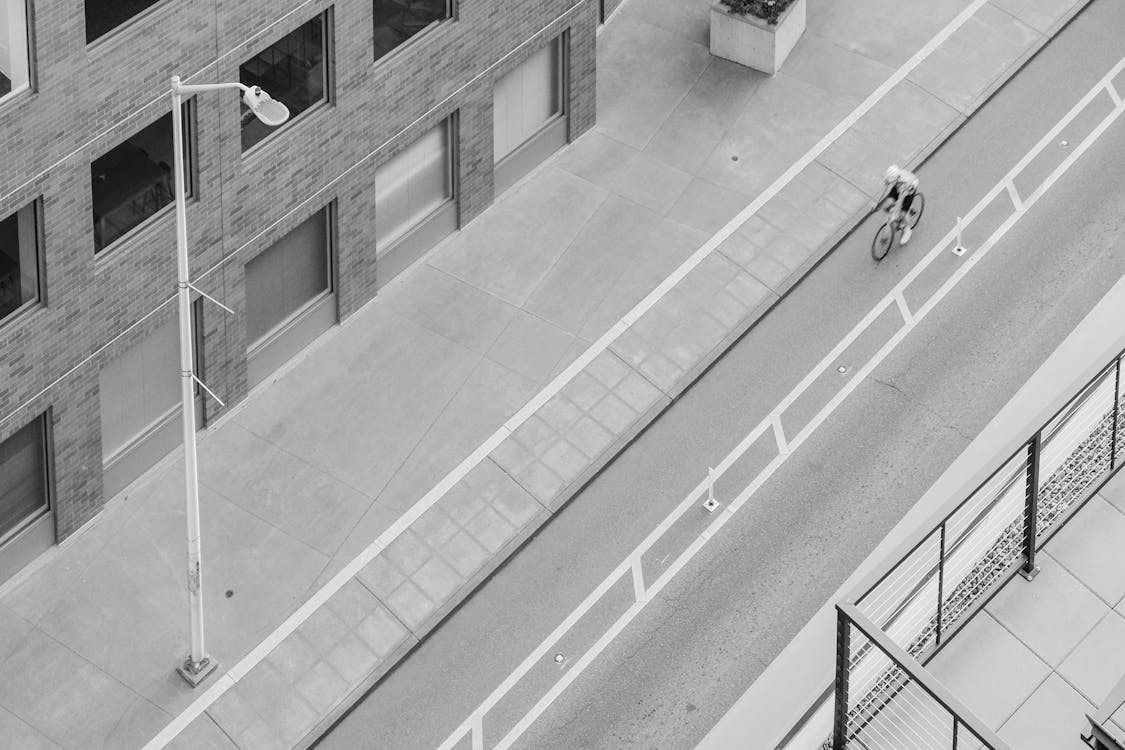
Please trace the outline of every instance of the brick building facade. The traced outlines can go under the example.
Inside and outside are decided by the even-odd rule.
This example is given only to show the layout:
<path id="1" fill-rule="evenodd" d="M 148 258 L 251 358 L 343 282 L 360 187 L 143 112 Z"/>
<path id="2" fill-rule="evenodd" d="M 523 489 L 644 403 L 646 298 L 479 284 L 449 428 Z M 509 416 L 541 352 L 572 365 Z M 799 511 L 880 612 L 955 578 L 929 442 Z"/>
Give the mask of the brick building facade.
<path id="1" fill-rule="evenodd" d="M 124 21 L 91 41 L 91 16 L 100 0 L 0 0 L 9 27 L 26 24 L 26 51 L 10 44 L 0 97 L 0 223 L 20 236 L 7 250 L 14 301 L 0 311 L 0 486 L 0 569 L 0 581 L 93 518 L 119 487 L 107 481 L 107 436 L 143 427 L 125 441 L 132 449 L 174 414 L 157 396 L 169 389 L 135 367 L 158 361 L 175 322 L 175 219 L 159 168 L 145 194 L 127 205 L 142 220 L 100 249 L 94 234 L 113 225 L 127 201 L 112 196 L 108 183 L 139 179 L 140 169 L 111 166 L 99 174 L 100 165 L 120 162 L 121 143 L 146 156 L 138 133 L 169 112 L 169 76 L 193 83 L 245 80 L 251 63 L 292 67 L 285 39 L 322 39 L 316 66 L 296 65 L 300 75 L 318 80 L 322 98 L 250 149 L 243 148 L 247 125 L 235 91 L 196 94 L 188 104 L 190 194 L 187 207 L 192 279 L 197 287 L 234 310 L 233 317 L 206 303 L 196 318 L 200 376 L 231 408 L 244 398 L 256 376 L 249 331 L 268 324 L 281 341 L 301 315 L 266 311 L 254 297 L 286 280 L 277 270 L 304 252 L 290 238 L 325 236 L 327 286 L 317 309 L 334 322 L 345 320 L 376 295 L 379 288 L 458 226 L 464 226 L 494 202 L 501 171 L 506 185 L 558 145 L 592 127 L 595 115 L 595 33 L 600 16 L 617 5 L 613 0 L 454 0 L 441 11 L 440 0 L 159 0 L 117 0 Z M 389 240 L 381 219 L 395 203 L 393 174 L 412 180 L 431 166 L 411 167 L 412 143 L 438 143 L 441 134 L 451 197 L 434 212 L 451 224 L 436 226 L 428 215 Z M 533 130 L 502 162 L 495 164 L 500 81 L 554 75 L 558 108 L 542 129 L 512 102 L 502 103 L 516 140 L 521 126 Z M 161 421 L 145 414 L 106 415 L 107 405 L 124 410 L 151 387 Z M 319 331 L 305 324 L 306 331 L 256 366 L 265 369 Z M 391 27 L 405 39 L 377 59 L 372 45 Z M 128 480 L 168 447 L 160 443 L 122 473 Z M 211 399 L 201 399 L 205 425 L 226 411 Z M 418 4 L 447 18 L 410 20 Z M 386 20 L 389 9 L 403 13 L 399 27 Z M 27 55 L 26 76 L 12 66 Z M 529 82 L 504 91 L 528 91 Z M 107 384 L 124 395 L 109 397 Z"/>

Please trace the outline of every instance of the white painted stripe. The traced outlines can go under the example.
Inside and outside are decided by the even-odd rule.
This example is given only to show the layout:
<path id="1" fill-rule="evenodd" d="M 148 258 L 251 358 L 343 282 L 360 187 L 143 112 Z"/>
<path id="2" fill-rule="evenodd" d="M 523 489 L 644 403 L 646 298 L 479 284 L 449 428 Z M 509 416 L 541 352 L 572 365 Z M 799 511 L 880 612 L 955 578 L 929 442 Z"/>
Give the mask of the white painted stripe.
<path id="1" fill-rule="evenodd" d="M 779 418 L 780 404 L 715 468 L 715 476 L 721 476 L 764 431 L 772 426 L 778 438 L 779 453 L 739 495 L 648 588 L 646 601 L 636 601 L 571 669 L 567 674 L 550 689 L 496 746 L 497 750 L 510 747 L 574 680 L 694 556 L 706 543 L 753 495 L 791 454 L 780 451 L 784 444 Z M 787 445 L 790 452 L 804 443 L 915 327 L 1025 214 L 1027 210 L 1015 210 L 992 234 L 913 315 L 851 378 Z M 956 229 L 949 232 L 841 341 L 780 403 L 784 405 L 792 404 L 844 349 L 851 345 L 891 303 L 899 300 L 905 318 L 910 312 L 905 306 L 904 291 L 956 237 Z M 974 206 L 965 219 L 965 225 L 982 212 L 1011 181 L 1053 138 L 1125 64 L 1124 57 L 1105 78 L 1065 115 L 1063 119 L 1020 160 L 1012 171 Z M 640 560 L 645 551 L 692 505 L 705 488 L 706 480 L 696 487 L 595 591 L 608 591 L 607 582 L 619 579 L 623 566 Z M 1121 112 L 1115 109 L 1043 183 L 1047 190 L 1105 130 Z M 482 718 L 525 673 L 526 660 L 472 714 Z M 573 622 L 597 602 L 600 595 L 587 598 L 566 620 Z M 546 652 L 557 639 L 554 633 L 541 643 L 537 651 Z M 1037 190 L 1025 203 L 1028 209 L 1043 194 Z M 441 749 L 449 750 L 448 740 Z"/>
<path id="2" fill-rule="evenodd" d="M 905 324 L 909 326 L 913 325 L 915 321 L 908 306 L 905 296 L 904 290 L 900 289 L 895 298 L 899 309 Z"/>
<path id="3" fill-rule="evenodd" d="M 1016 210 L 1021 212 L 1025 210 L 1025 206 L 1016 189 L 1014 183 L 1009 182 L 1005 187 Z"/>
<path id="4" fill-rule="evenodd" d="M 1116 107 L 1122 107 L 1124 103 L 1113 82 L 1109 81 L 1107 84 L 1107 90 Z"/>
<path id="5" fill-rule="evenodd" d="M 635 601 L 640 602 L 645 602 L 648 598 L 645 587 L 640 557 L 638 556 L 631 561 L 631 567 Z"/>
<path id="6" fill-rule="evenodd" d="M 472 745 L 472 750 L 484 750 L 483 717 L 477 716 L 472 726 L 472 735 L 471 739 Z"/>
<path id="7" fill-rule="evenodd" d="M 780 455 L 784 455 L 790 452 L 785 435 L 779 412 L 775 412 L 770 417 L 777 449 Z"/>

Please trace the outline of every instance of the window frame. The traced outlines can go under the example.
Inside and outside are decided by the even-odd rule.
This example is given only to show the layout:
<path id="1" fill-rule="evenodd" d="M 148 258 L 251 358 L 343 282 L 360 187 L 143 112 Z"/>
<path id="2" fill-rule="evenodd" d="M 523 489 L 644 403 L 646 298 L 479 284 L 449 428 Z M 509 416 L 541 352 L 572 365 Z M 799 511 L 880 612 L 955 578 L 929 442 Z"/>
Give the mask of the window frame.
<path id="1" fill-rule="evenodd" d="M 6 219 L 18 215 L 20 211 L 30 209 L 32 213 L 33 229 L 33 240 L 35 249 L 36 295 L 33 300 L 26 301 L 6 315 L 0 318 L 0 328 L 11 324 L 35 309 L 46 306 L 45 251 L 45 237 L 43 217 L 43 200 L 40 196 L 3 218 Z"/>
<path id="2" fill-rule="evenodd" d="M 422 132 L 385 162 L 375 169 L 373 177 L 373 191 L 375 200 L 378 200 L 378 170 L 392 161 L 433 129 L 445 123 L 445 151 L 447 158 L 445 173 L 445 183 L 448 193 L 445 199 L 431 210 L 417 219 L 412 225 L 395 236 L 390 241 L 385 240 L 381 243 L 375 239 L 377 257 L 385 255 L 410 236 L 450 204 L 457 204 L 459 199 L 457 175 L 459 132 L 459 111 L 438 120 L 428 129 Z M 377 226 L 380 218 L 377 212 L 375 219 Z"/>
<path id="3" fill-rule="evenodd" d="M 336 204 L 334 199 L 300 221 L 245 263 L 244 267 L 261 255 L 270 251 L 279 243 L 299 227 L 318 213 L 323 213 L 325 222 L 325 270 L 327 287 L 303 303 L 254 339 L 250 339 L 247 331 L 246 349 L 248 358 L 267 347 L 295 322 L 301 318 L 313 307 L 337 292 L 338 282 L 335 275 L 336 269 L 335 251 L 336 247 Z"/>
<path id="4" fill-rule="evenodd" d="M 19 86 L 15 85 L 13 79 L 9 78 L 12 87 L 7 93 L 0 95 L 0 107 L 3 107 L 10 102 L 29 92 L 34 90 L 35 73 L 34 56 L 34 20 L 31 0 L 0 0 L 0 2 L 10 2 L 12 6 L 23 6 L 23 34 L 21 38 L 23 55 L 22 70 L 24 80 Z"/>
<path id="5" fill-rule="evenodd" d="M 104 45 L 109 45 L 136 25 L 142 23 L 166 7 L 170 7 L 174 4 L 169 0 L 156 0 L 147 7 L 131 16 L 91 40 L 88 35 L 88 24 L 86 16 L 86 3 L 90 0 L 83 0 L 83 19 L 85 44 L 88 50 L 100 49 Z"/>
<path id="6" fill-rule="evenodd" d="M 550 127 L 554 126 L 559 120 L 568 117 L 568 101 L 569 97 L 567 71 L 568 67 L 569 33 L 565 31 L 550 39 L 545 46 L 534 52 L 507 72 L 511 74 L 540 51 L 552 45 L 556 45 L 554 56 L 557 67 L 555 72 L 556 108 L 550 118 L 542 122 L 536 130 L 528 135 L 518 144 L 498 159 L 494 158 L 493 168 L 498 167 L 511 158 Z M 495 98 L 493 104 L 493 129 L 495 126 Z M 497 81 L 505 77 L 501 76 Z"/>
<path id="7" fill-rule="evenodd" d="M 393 57 L 410 46 L 417 40 L 433 33 L 435 29 L 444 24 L 457 21 L 459 16 L 459 0 L 445 0 L 446 12 L 445 16 L 430 23 L 382 55 L 375 58 L 375 32 L 376 28 L 374 12 L 374 4 L 377 0 L 371 0 L 372 13 L 371 42 L 372 65 L 376 66 Z"/>
<path id="8" fill-rule="evenodd" d="M 181 111 L 184 167 L 184 179 L 185 203 L 189 203 L 198 199 L 197 190 L 198 181 L 197 176 L 196 115 L 195 96 L 183 100 Z M 90 228 L 91 237 L 93 241 L 95 262 L 102 262 L 116 250 L 150 229 L 154 224 L 175 211 L 175 168 L 173 163 L 173 199 L 111 242 L 98 249 L 93 224 Z M 148 123 L 90 161 L 91 218 L 93 218 L 94 164 L 146 128 L 152 125 L 165 116 L 171 118 L 171 112 L 168 111 Z"/>
<path id="9" fill-rule="evenodd" d="M 45 516 L 53 512 L 55 504 L 53 445 L 53 437 L 51 409 L 49 408 L 40 413 L 3 439 L 0 443 L 6 442 L 21 431 L 39 421 L 42 439 L 40 447 L 42 452 L 43 470 L 42 477 L 44 492 L 43 504 L 30 514 L 6 531 L 0 531 L 0 549 L 16 540 L 25 531 Z"/>
<path id="10" fill-rule="evenodd" d="M 257 142 L 247 148 L 242 147 L 242 132 L 241 121 L 242 103 L 239 99 L 239 142 L 242 159 L 249 159 L 261 152 L 267 145 L 277 142 L 279 134 L 291 132 L 296 127 L 307 121 L 310 117 L 334 104 L 333 88 L 335 81 L 334 50 L 334 15 L 333 8 L 329 7 L 312 16 L 286 33 L 281 35 L 249 57 L 239 61 L 239 81 L 243 83 L 241 72 L 244 65 L 250 60 L 256 57 L 272 46 L 312 21 L 319 19 L 322 26 L 322 76 L 323 94 L 322 98 L 278 127 L 271 128 L 267 135 Z M 269 91 L 270 96 L 275 96 L 277 92 Z"/>

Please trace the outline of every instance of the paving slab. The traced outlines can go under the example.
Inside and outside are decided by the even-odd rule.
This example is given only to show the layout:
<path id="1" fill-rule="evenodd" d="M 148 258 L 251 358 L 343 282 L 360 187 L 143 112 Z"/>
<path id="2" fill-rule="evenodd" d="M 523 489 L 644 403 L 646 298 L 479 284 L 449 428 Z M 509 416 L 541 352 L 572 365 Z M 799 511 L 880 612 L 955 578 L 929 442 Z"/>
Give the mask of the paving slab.
<path id="1" fill-rule="evenodd" d="M 1095 710 L 1094 706 L 1056 673 L 1052 673 L 1000 728 L 998 734 L 1014 748 L 1021 750 L 1088 750 L 1088 746 L 1080 739 L 1080 735 L 1088 726 L 1085 716 Z"/>
<path id="2" fill-rule="evenodd" d="M 929 671 L 978 717 L 993 729 L 999 728 L 1052 672 L 1050 667 L 986 611 L 978 614 L 928 665 Z"/>
<path id="3" fill-rule="evenodd" d="M 1110 607 L 1116 606 L 1125 596 L 1125 557 L 1120 553 L 1125 547 L 1125 515 L 1096 494 L 1051 540 L 1047 547 L 1051 556 Z"/>
<path id="4" fill-rule="evenodd" d="M 1121 646 L 1125 641 L 1125 617 L 1110 610 L 1071 652 L 1056 671 L 1084 695 L 1086 699 L 1095 705 L 1100 705 L 1114 685 L 1125 675 L 1125 650 Z"/>
<path id="5" fill-rule="evenodd" d="M 1050 665 L 1055 668 L 1104 615 L 1108 608 L 1098 597 L 1049 555 L 1042 555 L 1036 558 L 1040 571 L 1033 580 L 1015 578 L 986 606 L 986 611 Z"/>

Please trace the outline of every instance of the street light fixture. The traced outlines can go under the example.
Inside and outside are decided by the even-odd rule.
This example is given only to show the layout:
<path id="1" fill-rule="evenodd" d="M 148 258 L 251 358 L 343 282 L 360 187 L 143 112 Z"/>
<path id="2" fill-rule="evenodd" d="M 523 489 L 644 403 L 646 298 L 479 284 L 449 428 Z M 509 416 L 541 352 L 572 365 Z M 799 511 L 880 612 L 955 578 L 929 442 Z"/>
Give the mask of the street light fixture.
<path id="1" fill-rule="evenodd" d="M 176 670 L 194 688 L 216 669 L 218 663 L 206 654 L 203 629 L 202 582 L 196 441 L 193 383 L 197 382 L 213 398 L 222 403 L 194 374 L 190 289 L 230 312 L 234 312 L 190 284 L 186 221 L 185 182 L 183 148 L 182 96 L 220 89 L 240 89 L 243 93 L 242 100 L 261 122 L 272 127 L 280 126 L 290 117 L 288 108 L 257 87 L 249 87 L 241 83 L 181 84 L 179 76 L 172 76 L 171 81 L 171 101 L 174 148 L 174 183 L 178 276 L 177 280 L 179 319 L 182 411 L 185 464 L 189 610 L 191 638 L 191 653 Z"/>

